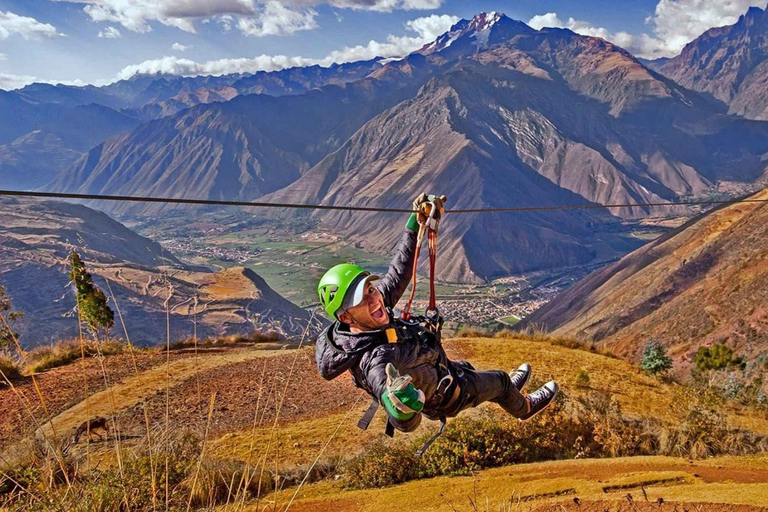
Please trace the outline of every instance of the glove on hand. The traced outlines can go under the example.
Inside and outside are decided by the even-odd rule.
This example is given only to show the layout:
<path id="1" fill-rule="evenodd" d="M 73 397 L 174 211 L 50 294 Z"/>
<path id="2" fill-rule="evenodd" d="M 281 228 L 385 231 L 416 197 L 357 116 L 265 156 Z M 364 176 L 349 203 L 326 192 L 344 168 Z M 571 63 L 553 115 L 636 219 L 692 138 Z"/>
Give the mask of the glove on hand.
<path id="1" fill-rule="evenodd" d="M 422 223 L 426 221 L 429 211 L 425 211 L 421 206 L 425 203 L 432 202 L 438 210 L 435 214 L 435 218 L 440 219 L 444 212 L 444 203 L 448 201 L 445 195 L 438 196 L 430 194 L 422 193 L 413 202 L 413 209 L 419 213 L 417 213 L 419 222 Z"/>
<path id="2" fill-rule="evenodd" d="M 392 363 L 386 364 L 387 386 L 382 395 L 382 402 L 390 416 L 398 420 L 409 420 L 417 413 L 421 412 L 424 406 L 425 396 L 421 390 L 417 390 L 411 382 L 413 377 L 407 375 L 401 376 Z"/>

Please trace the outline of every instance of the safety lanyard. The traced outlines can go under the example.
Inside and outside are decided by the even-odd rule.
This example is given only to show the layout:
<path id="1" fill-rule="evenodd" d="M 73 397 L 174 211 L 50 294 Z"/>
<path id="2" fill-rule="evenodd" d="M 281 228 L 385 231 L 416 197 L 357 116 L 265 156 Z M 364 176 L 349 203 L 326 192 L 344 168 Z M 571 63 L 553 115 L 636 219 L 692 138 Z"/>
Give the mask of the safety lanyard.
<path id="1" fill-rule="evenodd" d="M 437 313 L 435 287 L 434 281 L 435 277 L 435 264 L 436 260 L 438 225 L 440 220 L 438 210 L 434 202 L 425 202 L 420 207 L 426 218 L 423 223 L 419 217 L 419 230 L 417 236 L 417 242 L 412 272 L 412 282 L 410 296 L 402 312 L 401 319 L 408 321 L 411 319 L 411 314 L 412 304 L 414 300 L 417 283 L 417 269 L 421 247 L 425 233 L 427 236 L 429 259 L 430 296 L 427 312 Z"/>

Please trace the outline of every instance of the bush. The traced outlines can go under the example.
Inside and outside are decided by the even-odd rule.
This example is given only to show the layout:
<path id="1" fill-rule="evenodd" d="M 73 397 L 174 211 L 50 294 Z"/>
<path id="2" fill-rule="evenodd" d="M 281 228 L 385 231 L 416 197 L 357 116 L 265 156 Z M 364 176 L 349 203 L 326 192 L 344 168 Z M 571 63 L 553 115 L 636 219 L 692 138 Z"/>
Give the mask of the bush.
<path id="1" fill-rule="evenodd" d="M 462 327 L 456 334 L 456 338 L 478 338 L 489 337 L 492 335 L 488 332 L 474 327 Z"/>
<path id="2" fill-rule="evenodd" d="M 768 451 L 768 438 L 746 431 L 729 428 L 716 413 L 699 402 L 690 403 L 691 410 L 680 425 L 665 428 L 658 422 L 635 420 L 624 416 L 618 402 L 607 392 L 593 391 L 574 400 L 564 396 L 533 420 L 521 424 L 497 410 L 488 410 L 479 418 L 459 417 L 450 421 L 444 433 L 420 459 L 414 454 L 430 436 L 426 434 L 408 444 L 376 442 L 346 464 L 344 470 L 346 485 L 357 489 L 398 484 L 413 479 L 439 476 L 468 474 L 476 470 L 512 464 L 573 458 L 596 458 L 661 454 L 694 457 L 727 454 L 738 455 Z"/>
<path id="3" fill-rule="evenodd" d="M 742 356 L 734 356 L 733 350 L 725 344 L 716 344 L 711 347 L 700 347 L 694 357 L 694 365 L 697 371 L 704 372 L 710 370 L 720 371 L 730 367 L 739 367 L 743 369 L 746 365 L 746 359 Z"/>
<path id="4" fill-rule="evenodd" d="M 639 367 L 648 374 L 653 376 L 666 373 L 672 366 L 672 360 L 667 355 L 665 347 L 656 341 L 652 340 L 647 344 L 643 354 L 642 360 Z"/>
<path id="5" fill-rule="evenodd" d="M 0 370 L 5 377 L 0 376 L 0 386 L 6 386 L 7 384 L 6 379 L 13 381 L 21 376 L 20 368 L 17 362 L 11 358 L 1 355 L 0 356 Z"/>
<path id="6" fill-rule="evenodd" d="M 34 373 L 66 365 L 85 357 L 91 357 L 98 354 L 107 355 L 119 354 L 127 351 L 127 344 L 116 340 L 110 340 L 100 343 L 89 340 L 83 340 L 82 345 L 79 340 L 65 340 L 49 346 L 40 346 L 28 352 L 25 361 L 29 370 Z"/>
<path id="7" fill-rule="evenodd" d="M 586 369 L 578 369 L 575 374 L 575 383 L 577 387 L 582 388 L 587 387 L 590 381 L 590 377 Z"/>
<path id="8" fill-rule="evenodd" d="M 529 341 L 545 342 L 556 346 L 560 346 L 565 348 L 581 350 L 599 354 L 614 359 L 618 358 L 611 352 L 597 347 L 594 341 L 590 340 L 586 340 L 570 337 L 554 336 L 544 331 L 535 329 L 530 329 L 519 332 L 507 329 L 503 329 L 493 335 L 493 338 L 510 339 L 515 339 Z"/>

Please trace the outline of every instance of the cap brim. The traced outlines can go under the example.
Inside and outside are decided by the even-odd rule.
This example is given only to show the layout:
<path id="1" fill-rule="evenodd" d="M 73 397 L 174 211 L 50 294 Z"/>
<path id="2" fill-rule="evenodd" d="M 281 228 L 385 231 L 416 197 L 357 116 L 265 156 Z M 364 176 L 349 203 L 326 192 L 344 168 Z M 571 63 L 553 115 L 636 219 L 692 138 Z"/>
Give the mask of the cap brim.
<path id="1" fill-rule="evenodd" d="M 377 281 L 381 278 L 377 275 L 361 275 L 358 282 L 352 285 L 345 296 L 341 306 L 344 311 L 360 304 L 363 300 L 367 286 L 371 282 Z"/>

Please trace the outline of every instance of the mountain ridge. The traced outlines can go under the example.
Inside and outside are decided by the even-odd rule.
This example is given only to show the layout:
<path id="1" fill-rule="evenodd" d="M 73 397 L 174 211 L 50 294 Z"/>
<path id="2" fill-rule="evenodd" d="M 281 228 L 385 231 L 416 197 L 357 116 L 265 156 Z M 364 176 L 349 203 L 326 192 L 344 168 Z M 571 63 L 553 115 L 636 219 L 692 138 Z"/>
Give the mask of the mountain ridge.
<path id="1" fill-rule="evenodd" d="M 697 347 L 723 342 L 752 359 L 765 355 L 766 319 L 768 308 L 768 275 L 765 271 L 768 216 L 768 203 L 729 204 L 695 218 L 679 228 L 629 254 L 616 263 L 594 272 L 522 321 L 516 328 L 538 327 L 559 335 L 582 336 L 596 340 L 599 345 L 632 360 L 638 360 L 645 345 L 651 339 L 661 342 L 684 367 L 689 367 Z M 754 194 L 750 199 L 768 200 L 768 189 Z"/>
<path id="2" fill-rule="evenodd" d="M 768 120 L 768 93 L 765 86 L 768 76 L 768 12 L 757 7 L 751 7 L 734 25 L 712 28 L 686 45 L 680 54 L 659 66 L 658 71 L 688 88 L 709 94 L 729 106 L 729 112 L 751 119 Z"/>

